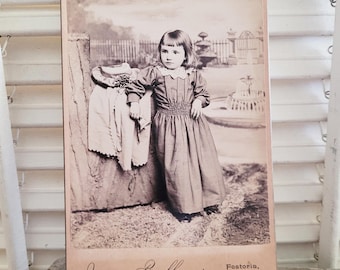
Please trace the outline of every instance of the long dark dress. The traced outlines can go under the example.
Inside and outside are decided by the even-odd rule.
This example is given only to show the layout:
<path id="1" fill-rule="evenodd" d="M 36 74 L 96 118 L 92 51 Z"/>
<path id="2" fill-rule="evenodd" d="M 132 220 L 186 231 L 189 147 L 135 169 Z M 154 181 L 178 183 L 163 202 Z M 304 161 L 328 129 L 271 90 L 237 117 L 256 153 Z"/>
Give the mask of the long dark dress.
<path id="1" fill-rule="evenodd" d="M 160 162 L 163 167 L 167 194 L 170 205 L 175 212 L 190 214 L 200 212 L 206 207 L 219 204 L 224 200 L 225 192 L 221 167 L 218 161 L 216 148 L 212 137 L 207 119 L 202 115 L 196 120 L 191 117 L 190 113 L 192 101 L 197 98 L 201 100 L 204 107 L 209 104 L 209 95 L 206 89 L 206 82 L 198 70 L 188 70 L 184 72 L 184 76 L 174 77 L 162 74 L 162 67 L 148 67 L 140 71 L 137 79 L 127 88 L 128 102 L 137 101 L 145 93 L 145 89 L 152 89 L 154 98 L 156 102 L 156 113 L 152 122 L 152 126 L 156 143 L 156 151 Z"/>

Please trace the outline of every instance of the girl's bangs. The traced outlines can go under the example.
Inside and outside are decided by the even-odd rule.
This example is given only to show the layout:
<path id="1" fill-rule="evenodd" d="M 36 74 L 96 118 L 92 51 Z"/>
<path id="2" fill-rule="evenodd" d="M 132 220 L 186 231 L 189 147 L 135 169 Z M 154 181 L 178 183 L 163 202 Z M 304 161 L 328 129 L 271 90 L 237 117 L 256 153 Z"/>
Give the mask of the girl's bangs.
<path id="1" fill-rule="evenodd" d="M 173 38 L 168 35 L 166 35 L 163 40 L 162 45 L 169 46 L 181 46 L 182 44 L 182 42 L 179 42 L 181 41 L 175 38 Z"/>

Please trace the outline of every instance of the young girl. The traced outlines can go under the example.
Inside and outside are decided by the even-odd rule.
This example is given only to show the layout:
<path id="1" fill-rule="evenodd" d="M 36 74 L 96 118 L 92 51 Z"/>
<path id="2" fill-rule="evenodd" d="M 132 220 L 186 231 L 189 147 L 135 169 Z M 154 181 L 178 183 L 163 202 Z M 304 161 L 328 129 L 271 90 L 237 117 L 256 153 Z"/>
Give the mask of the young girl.
<path id="1" fill-rule="evenodd" d="M 130 105 L 130 116 L 134 119 L 139 119 L 140 115 L 139 101 L 147 89 L 152 89 L 156 105 L 156 112 L 152 124 L 155 140 L 157 156 L 163 168 L 168 199 L 175 216 L 181 221 L 190 222 L 193 215 L 204 211 L 208 214 L 219 213 L 219 206 L 225 197 L 225 192 L 221 168 L 218 162 L 216 148 L 206 119 L 202 113 L 202 108 L 209 104 L 209 95 L 206 89 L 206 82 L 198 70 L 194 68 L 197 62 L 192 43 L 188 35 L 180 30 L 166 32 L 162 37 L 158 47 L 160 58 L 160 65 L 148 67 L 140 71 L 136 80 L 127 87 L 128 101 Z"/>

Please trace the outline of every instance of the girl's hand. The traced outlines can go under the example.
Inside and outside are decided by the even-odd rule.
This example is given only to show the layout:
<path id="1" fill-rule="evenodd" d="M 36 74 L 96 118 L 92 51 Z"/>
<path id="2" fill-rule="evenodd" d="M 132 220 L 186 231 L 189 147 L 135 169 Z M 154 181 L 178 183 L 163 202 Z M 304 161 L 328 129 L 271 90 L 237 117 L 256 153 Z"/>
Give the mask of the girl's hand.
<path id="1" fill-rule="evenodd" d="M 140 106 L 138 102 L 131 102 L 130 105 L 130 117 L 135 120 L 138 120 L 140 117 Z"/>
<path id="2" fill-rule="evenodd" d="M 197 119 L 201 116 L 202 112 L 202 101 L 198 99 L 195 99 L 192 104 L 191 111 L 191 116 L 194 118 L 192 119 Z"/>

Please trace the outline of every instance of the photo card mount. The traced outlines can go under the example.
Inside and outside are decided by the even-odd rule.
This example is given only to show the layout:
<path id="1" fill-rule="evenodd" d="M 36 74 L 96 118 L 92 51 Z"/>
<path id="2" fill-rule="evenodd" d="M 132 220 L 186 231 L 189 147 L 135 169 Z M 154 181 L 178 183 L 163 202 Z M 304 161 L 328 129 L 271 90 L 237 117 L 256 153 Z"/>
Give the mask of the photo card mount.
<path id="1" fill-rule="evenodd" d="M 182 0 L 160 1 L 88 0 L 80 1 L 62 0 L 63 107 L 64 111 L 66 246 L 67 269 L 107 270 L 124 269 L 206 269 L 245 269 L 276 270 L 276 252 L 272 171 L 270 102 L 270 87 L 268 58 L 267 2 L 263 0 L 226 0 L 204 1 Z M 162 133 L 161 115 L 173 119 L 181 118 L 185 114 L 190 115 L 189 123 L 200 123 L 204 135 L 183 134 L 182 122 L 174 120 L 175 129 L 167 129 Z M 193 93 L 193 99 L 200 99 L 203 109 L 197 111 L 205 121 L 193 120 L 193 102 L 188 109 L 182 104 L 169 111 L 161 92 L 166 93 L 166 100 L 190 99 L 185 93 Z M 164 58 L 164 54 L 179 49 L 184 51 L 181 67 L 174 73 Z M 139 110 L 137 120 L 131 113 L 131 103 L 139 82 L 152 81 L 138 97 Z M 169 32 L 171 44 L 159 45 L 162 35 Z M 186 48 L 186 34 L 190 37 L 193 46 Z M 188 63 L 191 53 L 196 56 L 195 65 Z M 199 210 L 177 210 L 192 209 L 197 205 L 203 205 Z M 184 88 L 177 87 L 180 81 L 185 81 Z M 184 145 L 179 137 L 190 143 Z M 185 80 L 180 70 L 185 70 Z M 217 181 L 220 170 L 221 182 Z M 208 206 L 217 204 L 217 209 Z M 195 152 L 191 147 L 194 140 Z M 197 178 L 202 184 L 197 186 Z"/>

